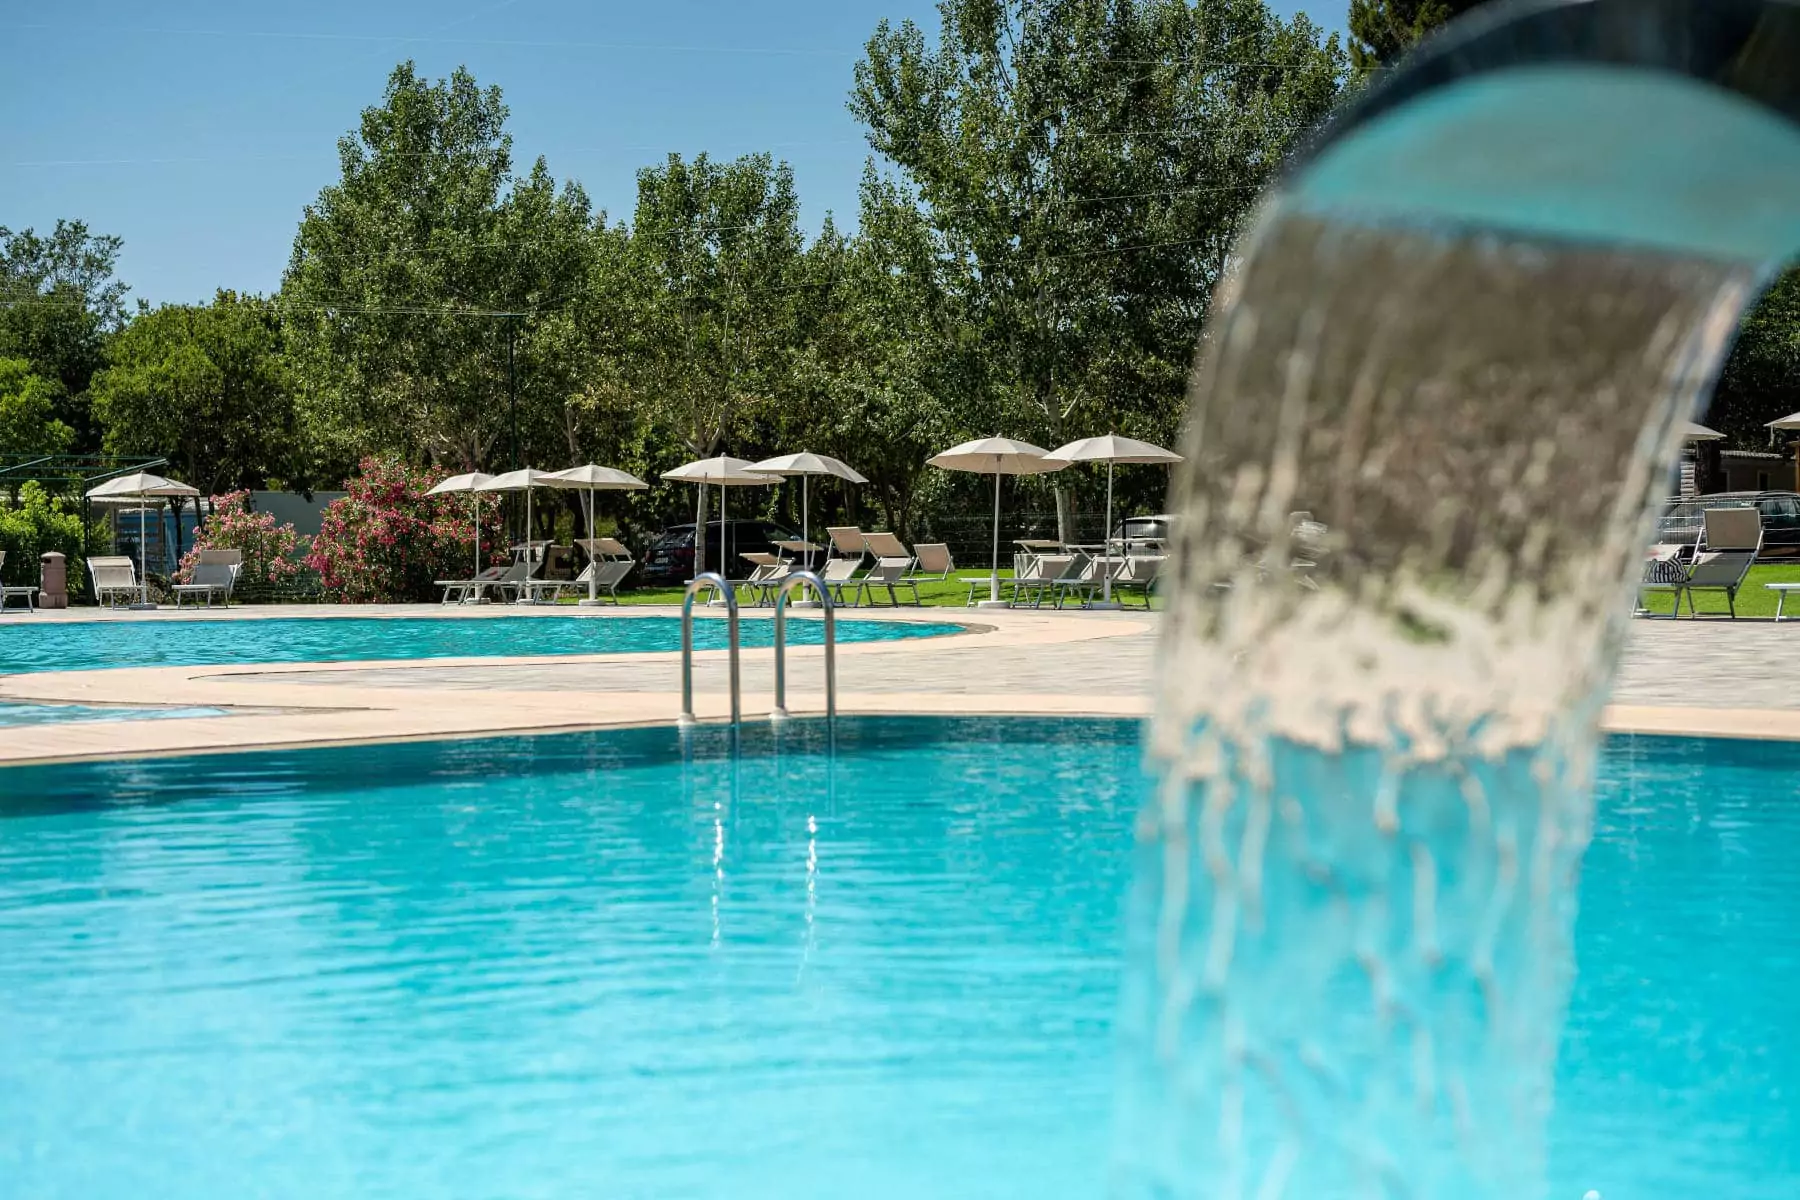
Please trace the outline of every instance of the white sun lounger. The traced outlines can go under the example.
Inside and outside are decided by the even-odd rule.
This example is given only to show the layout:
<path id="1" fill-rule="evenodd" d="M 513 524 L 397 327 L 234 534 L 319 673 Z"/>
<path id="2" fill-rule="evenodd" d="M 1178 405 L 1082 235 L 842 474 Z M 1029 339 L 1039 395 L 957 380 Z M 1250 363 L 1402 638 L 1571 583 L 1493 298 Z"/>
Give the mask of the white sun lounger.
<path id="1" fill-rule="evenodd" d="M 186 598 L 204 599 L 207 607 L 211 607 L 215 596 L 229 608 L 230 597 L 242 568 L 242 552 L 234 549 L 209 549 L 200 551 L 189 582 L 172 585 L 178 609 Z"/>
<path id="2" fill-rule="evenodd" d="M 86 560 L 97 603 L 118 607 L 138 602 L 141 595 L 133 560 L 125 556 L 95 556 Z"/>
<path id="3" fill-rule="evenodd" d="M 13 599 L 24 599 L 26 611 L 35 611 L 35 599 L 39 591 L 37 587 L 0 584 L 0 609 L 4 609 Z M 0 549 L 0 568 L 3 568 L 6 558 L 6 552 Z"/>

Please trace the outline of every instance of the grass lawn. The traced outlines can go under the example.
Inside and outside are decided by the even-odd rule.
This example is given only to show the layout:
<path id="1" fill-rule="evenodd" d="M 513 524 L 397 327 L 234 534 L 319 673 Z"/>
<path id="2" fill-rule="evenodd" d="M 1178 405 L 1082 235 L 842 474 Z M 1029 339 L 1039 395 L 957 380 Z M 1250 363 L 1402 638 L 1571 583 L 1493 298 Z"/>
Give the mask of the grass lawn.
<path id="1" fill-rule="evenodd" d="M 1769 583 L 1800 583 L 1800 563 L 1754 566 L 1736 598 L 1736 612 L 1740 617 L 1774 618 L 1778 595 L 1763 586 Z M 1729 610 L 1725 596 L 1718 592 L 1698 592 L 1693 597 L 1701 616 L 1728 616 Z M 1666 615 L 1672 611 L 1673 597 L 1667 593 L 1651 593 L 1646 600 L 1646 606 L 1651 613 Z M 1800 593 L 1789 596 L 1783 617 L 1800 617 Z M 1687 619 L 1689 612 L 1688 602 L 1682 604 L 1683 619 Z"/>

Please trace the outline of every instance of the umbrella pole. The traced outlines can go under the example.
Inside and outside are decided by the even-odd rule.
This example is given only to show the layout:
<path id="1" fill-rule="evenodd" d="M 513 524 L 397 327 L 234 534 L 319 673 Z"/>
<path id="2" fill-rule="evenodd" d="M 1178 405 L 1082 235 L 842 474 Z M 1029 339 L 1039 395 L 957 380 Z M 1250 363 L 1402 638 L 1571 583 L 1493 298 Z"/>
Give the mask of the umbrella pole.
<path id="1" fill-rule="evenodd" d="M 1108 460 L 1108 480 L 1105 529 L 1103 534 L 1104 542 L 1104 560 L 1103 603 L 1111 604 L 1112 563 L 1110 551 L 1111 547 L 1110 537 L 1112 525 L 1114 473 L 1115 464 Z"/>
<path id="2" fill-rule="evenodd" d="M 803 488 L 803 535 L 801 540 L 810 545 L 809 532 L 809 476 L 802 474 Z M 804 569 L 811 569 L 810 550 L 802 551 Z"/>
<path id="3" fill-rule="evenodd" d="M 997 460 L 995 476 L 993 534 L 990 584 L 990 601 L 997 605 L 1000 601 L 1000 593 L 998 577 L 998 547 L 999 541 L 1001 476 Z"/>
<path id="4" fill-rule="evenodd" d="M 594 489 L 590 486 L 588 506 L 588 526 L 590 561 L 588 570 L 589 576 L 589 600 L 597 603 L 597 560 L 593 550 L 597 541 L 594 524 Z"/>
<path id="5" fill-rule="evenodd" d="M 144 497 L 140 495 L 140 519 L 139 538 L 140 560 L 139 567 L 140 593 L 140 606 L 149 607 L 146 548 L 147 538 L 147 514 Z"/>

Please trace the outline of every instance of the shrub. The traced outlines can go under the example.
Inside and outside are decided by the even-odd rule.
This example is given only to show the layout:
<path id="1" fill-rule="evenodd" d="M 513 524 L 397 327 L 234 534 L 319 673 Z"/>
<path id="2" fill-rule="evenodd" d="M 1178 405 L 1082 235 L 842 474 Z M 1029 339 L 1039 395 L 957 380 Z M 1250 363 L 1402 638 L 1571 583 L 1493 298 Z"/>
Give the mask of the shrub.
<path id="1" fill-rule="evenodd" d="M 236 549 L 244 556 L 239 583 L 277 585 L 289 583 L 298 576 L 301 568 L 296 556 L 300 538 L 292 524 L 277 524 L 273 514 L 253 512 L 249 507 L 249 491 L 239 491 L 212 498 L 211 511 L 196 534 L 193 549 L 182 559 L 176 578 L 189 583 L 200 550 Z"/>
<path id="2" fill-rule="evenodd" d="M 472 499 L 468 494 L 435 496 L 424 495 L 443 475 L 411 466 L 392 456 L 372 456 L 361 461 L 359 475 L 347 484 L 347 495 L 324 509 L 320 534 L 314 538 L 305 564 L 318 573 L 325 595 L 342 603 L 369 603 L 430 600 L 434 597 L 433 580 L 468 577 L 474 562 Z M 484 564 L 500 558 L 501 525 L 497 498 L 489 496 L 480 500 Z"/>
<path id="3" fill-rule="evenodd" d="M 76 502 L 59 497 L 53 498 L 38 482 L 24 483 L 18 494 L 16 506 L 0 508 L 0 549 L 5 551 L 5 565 L 0 570 L 7 582 L 22 586 L 35 586 L 38 581 L 41 555 L 52 550 L 64 554 L 67 560 L 68 581 L 70 594 L 85 594 L 87 588 L 83 542 L 83 526 Z"/>

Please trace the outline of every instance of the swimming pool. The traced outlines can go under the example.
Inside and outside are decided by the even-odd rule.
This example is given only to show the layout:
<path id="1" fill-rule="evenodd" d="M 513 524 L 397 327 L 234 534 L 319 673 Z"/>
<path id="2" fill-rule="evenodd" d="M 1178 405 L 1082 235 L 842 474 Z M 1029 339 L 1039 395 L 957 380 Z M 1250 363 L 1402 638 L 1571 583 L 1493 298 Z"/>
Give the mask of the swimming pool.
<path id="1" fill-rule="evenodd" d="M 0 1178 L 30 1197 L 322 1196 L 897 1197 L 1099 1197 L 1105 1194 L 1114 1061 L 1111 1037 L 1133 815 L 1147 792 L 1132 722 L 916 718 L 840 721 L 834 758 L 815 723 L 746 727 L 740 757 L 724 756 L 724 730 L 701 730 L 690 762 L 667 729 L 67 766 L 0 771 Z M 1578 935 L 1581 962 L 1553 1120 L 1555 1197 L 1597 1189 L 1610 1200 L 1792 1197 L 1800 1185 L 1800 1035 L 1790 1018 L 1800 1001 L 1795 747 L 1624 738 L 1609 747 Z"/>
<path id="2" fill-rule="evenodd" d="M 216 620 L 111 620 L 0 624 L 0 673 L 83 670 L 128 667 L 360 661 L 503 656 L 568 656 L 680 650 L 680 619 L 672 616 L 619 617 L 558 617 L 402 618 L 341 617 Z M 838 620 L 835 635 L 842 644 L 940 636 L 960 631 L 961 626 L 943 622 L 849 620 Z M 702 618 L 694 623 L 696 649 L 722 649 L 727 645 L 724 621 Z M 772 621 L 748 618 L 741 625 L 744 646 L 772 646 Z M 822 642 L 822 622 L 798 618 L 789 623 L 789 637 L 796 645 Z"/>

